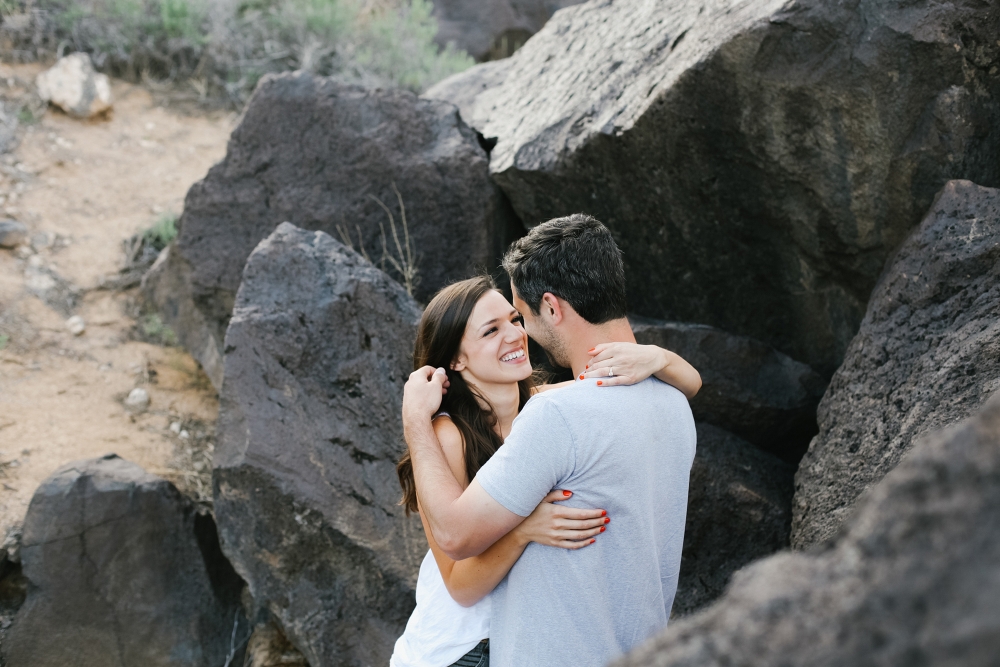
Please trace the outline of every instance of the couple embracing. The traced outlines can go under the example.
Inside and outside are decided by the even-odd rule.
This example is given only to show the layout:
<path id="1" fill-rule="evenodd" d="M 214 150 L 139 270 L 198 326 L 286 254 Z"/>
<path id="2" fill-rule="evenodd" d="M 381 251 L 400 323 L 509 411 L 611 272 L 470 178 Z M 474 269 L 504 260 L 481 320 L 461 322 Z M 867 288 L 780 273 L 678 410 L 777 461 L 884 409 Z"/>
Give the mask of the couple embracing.
<path id="1" fill-rule="evenodd" d="M 698 372 L 677 355 L 657 347 L 637 345 L 626 317 L 625 278 L 621 253 L 605 226 L 589 216 L 575 215 L 542 223 L 513 245 L 504 259 L 515 303 L 509 303 L 487 278 L 473 278 L 442 289 L 429 304 L 420 322 L 414 356 L 415 371 L 405 386 L 403 404 L 404 432 L 409 450 L 397 466 L 407 509 L 419 512 L 430 547 L 419 571 L 415 609 L 389 663 L 397 667 L 549 667 L 555 665 L 603 665 L 666 627 L 677 586 L 686 514 L 689 475 L 695 451 L 695 426 L 687 400 L 702 386 Z M 556 385 L 535 384 L 527 352 L 529 333 L 558 365 L 572 368 L 576 380 Z"/>

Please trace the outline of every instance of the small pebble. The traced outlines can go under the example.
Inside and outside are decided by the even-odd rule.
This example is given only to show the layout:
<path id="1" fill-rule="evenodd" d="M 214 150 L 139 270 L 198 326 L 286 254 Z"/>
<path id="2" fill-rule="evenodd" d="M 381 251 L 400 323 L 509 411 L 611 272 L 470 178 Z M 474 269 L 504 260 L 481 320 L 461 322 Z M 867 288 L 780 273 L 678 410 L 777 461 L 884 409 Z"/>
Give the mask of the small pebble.
<path id="1" fill-rule="evenodd" d="M 131 412 L 140 413 L 146 410 L 151 402 L 147 390 L 140 388 L 134 388 L 129 394 L 124 403 L 125 407 Z"/>
<path id="2" fill-rule="evenodd" d="M 189 432 L 186 430 L 181 430 L 178 436 L 182 439 L 188 439 L 190 436 Z"/>
<path id="3" fill-rule="evenodd" d="M 28 231 L 26 226 L 14 220 L 0 220 L 0 247 L 9 248 L 15 248 L 25 243 L 28 238 Z"/>
<path id="4" fill-rule="evenodd" d="M 20 259 L 26 259 L 34 255 L 34 251 L 30 245 L 25 244 L 17 247 L 15 251 L 16 257 Z"/>
<path id="5" fill-rule="evenodd" d="M 181 423 L 178 421 L 174 421 L 169 425 L 169 430 L 175 434 L 179 434 L 181 430 Z"/>
<path id="6" fill-rule="evenodd" d="M 86 324 L 81 316 L 75 315 L 66 320 L 66 325 L 69 331 L 75 336 L 82 335 L 86 329 Z"/>

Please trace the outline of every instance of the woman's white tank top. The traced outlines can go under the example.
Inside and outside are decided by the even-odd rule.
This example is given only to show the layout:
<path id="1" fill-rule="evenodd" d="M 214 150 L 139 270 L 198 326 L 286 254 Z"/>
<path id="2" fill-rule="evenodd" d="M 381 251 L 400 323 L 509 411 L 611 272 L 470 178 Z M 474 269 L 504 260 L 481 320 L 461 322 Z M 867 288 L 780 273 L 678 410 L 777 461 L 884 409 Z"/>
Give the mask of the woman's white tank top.
<path id="1" fill-rule="evenodd" d="M 420 567 L 416 588 L 416 606 L 401 637 L 397 640 L 389 667 L 448 667 L 489 636 L 491 609 L 489 594 L 472 607 L 463 607 L 453 600 L 448 592 L 432 552 L 429 549 Z"/>

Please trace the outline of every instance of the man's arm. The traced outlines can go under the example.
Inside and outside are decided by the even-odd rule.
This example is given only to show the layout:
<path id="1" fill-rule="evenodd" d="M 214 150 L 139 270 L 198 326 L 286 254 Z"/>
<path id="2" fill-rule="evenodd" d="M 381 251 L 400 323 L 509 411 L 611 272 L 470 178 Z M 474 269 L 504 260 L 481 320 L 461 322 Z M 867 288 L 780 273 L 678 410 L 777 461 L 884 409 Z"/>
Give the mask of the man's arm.
<path id="1" fill-rule="evenodd" d="M 524 518 L 508 510 L 496 501 L 474 480 L 464 492 L 451 470 L 433 428 L 431 418 L 440 406 L 441 397 L 446 390 L 446 375 L 443 370 L 424 367 L 412 373 L 404 389 L 403 408 L 404 435 L 410 452 L 419 505 L 437 543 L 448 557 L 458 560 L 478 555 L 520 523 Z"/>

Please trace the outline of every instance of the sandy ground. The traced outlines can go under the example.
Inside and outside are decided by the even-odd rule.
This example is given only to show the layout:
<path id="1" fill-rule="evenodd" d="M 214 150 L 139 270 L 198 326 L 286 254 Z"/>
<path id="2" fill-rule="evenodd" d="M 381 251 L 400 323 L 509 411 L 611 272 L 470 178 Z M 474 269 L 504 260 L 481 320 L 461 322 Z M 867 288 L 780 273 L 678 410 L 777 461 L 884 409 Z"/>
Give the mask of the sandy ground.
<path id="1" fill-rule="evenodd" d="M 115 275 L 123 263 L 122 241 L 153 224 L 162 213 L 180 213 L 186 190 L 224 156 L 226 142 L 237 118 L 233 114 L 191 115 L 160 107 L 145 89 L 120 82 L 113 82 L 114 110 L 109 118 L 80 122 L 52 109 L 24 130 L 20 146 L 0 158 L 0 212 L 29 226 L 32 243 L 15 250 L 0 249 L 0 540 L 10 527 L 23 519 L 34 490 L 63 463 L 113 452 L 171 480 L 193 496 L 207 497 L 213 429 L 218 407 L 216 394 L 192 358 L 180 349 L 141 342 L 136 337 L 135 291 L 119 292 L 101 288 L 103 277 Z M 138 416 L 125 410 L 123 398 L 136 386 L 146 389 L 152 399 L 148 410 Z M 33 66 L 0 66 L 0 78 L 31 82 L 40 68 Z M 64 324 L 69 315 L 80 315 L 86 323 L 85 333 L 75 337 Z"/>

